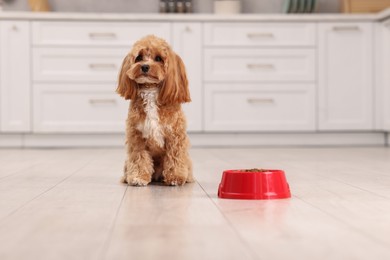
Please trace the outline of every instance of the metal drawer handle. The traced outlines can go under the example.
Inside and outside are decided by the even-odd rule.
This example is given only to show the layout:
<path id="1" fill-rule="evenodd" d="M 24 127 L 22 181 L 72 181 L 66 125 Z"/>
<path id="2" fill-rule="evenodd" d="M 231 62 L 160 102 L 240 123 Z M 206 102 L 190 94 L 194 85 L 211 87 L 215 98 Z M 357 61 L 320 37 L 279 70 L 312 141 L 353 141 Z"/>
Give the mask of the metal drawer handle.
<path id="1" fill-rule="evenodd" d="M 93 64 L 89 64 L 89 67 L 92 69 L 116 69 L 116 64 L 103 64 L 95 63 Z"/>
<path id="2" fill-rule="evenodd" d="M 274 34 L 272 33 L 247 33 L 247 37 L 250 38 L 273 38 L 274 36 Z"/>
<path id="3" fill-rule="evenodd" d="M 192 30 L 190 26 L 186 26 L 185 28 L 185 32 L 190 33 L 192 32 Z"/>
<path id="4" fill-rule="evenodd" d="M 116 34 L 114 33 L 106 32 L 108 33 L 91 32 L 93 33 L 89 33 L 89 37 L 92 39 L 103 39 L 101 38 L 108 39 L 114 39 L 116 38 Z"/>
<path id="5" fill-rule="evenodd" d="M 333 31 L 359 31 L 360 29 L 360 27 L 358 26 L 334 26 L 333 29 Z"/>
<path id="6" fill-rule="evenodd" d="M 270 104 L 275 103 L 275 100 L 271 98 L 248 98 L 247 101 L 248 103 L 253 104 Z"/>
<path id="7" fill-rule="evenodd" d="M 250 69 L 273 69 L 275 68 L 273 64 L 247 64 L 247 68 Z"/>
<path id="8" fill-rule="evenodd" d="M 116 104 L 116 100 L 114 99 L 89 99 L 89 103 L 92 104 Z"/>

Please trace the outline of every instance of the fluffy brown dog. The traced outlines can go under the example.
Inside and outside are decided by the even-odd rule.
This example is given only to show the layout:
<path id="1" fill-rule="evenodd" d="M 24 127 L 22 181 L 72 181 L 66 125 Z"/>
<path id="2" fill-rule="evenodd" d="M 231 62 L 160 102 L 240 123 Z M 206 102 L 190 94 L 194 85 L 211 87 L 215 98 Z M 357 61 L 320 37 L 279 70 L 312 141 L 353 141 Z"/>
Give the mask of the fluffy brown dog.
<path id="1" fill-rule="evenodd" d="M 131 100 L 127 122 L 126 139 L 128 156 L 125 164 L 123 182 L 132 185 L 143 186 L 149 184 L 152 180 L 161 181 L 169 185 L 181 185 L 193 181 L 192 164 L 188 154 L 189 142 L 186 132 L 186 120 L 180 104 L 191 101 L 185 68 L 181 59 L 164 40 L 153 36 L 146 36 L 134 44 L 133 48 L 123 61 L 119 77 L 117 91 L 123 98 Z"/>

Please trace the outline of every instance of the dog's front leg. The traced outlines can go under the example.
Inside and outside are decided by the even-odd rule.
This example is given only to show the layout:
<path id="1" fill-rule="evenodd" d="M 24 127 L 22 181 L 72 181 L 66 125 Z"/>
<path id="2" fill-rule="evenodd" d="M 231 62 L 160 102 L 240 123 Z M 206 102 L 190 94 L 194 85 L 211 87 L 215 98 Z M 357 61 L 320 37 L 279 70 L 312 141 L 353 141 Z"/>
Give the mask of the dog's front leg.
<path id="1" fill-rule="evenodd" d="M 166 154 L 164 158 L 163 165 L 163 174 L 162 172 L 164 183 L 172 186 L 183 185 L 187 182 L 192 182 L 191 162 L 188 153 L 188 149 L 189 143 L 186 137 L 181 140 L 176 140 L 170 144 L 169 140 L 166 144 Z"/>
<path id="2" fill-rule="evenodd" d="M 145 143 L 140 133 L 135 131 L 130 134 L 129 138 L 128 151 L 128 157 L 125 163 L 125 168 L 123 182 L 127 183 L 134 186 L 145 186 L 151 182 L 153 173 L 154 172 L 153 165 L 153 161 L 151 156 L 146 149 Z"/>

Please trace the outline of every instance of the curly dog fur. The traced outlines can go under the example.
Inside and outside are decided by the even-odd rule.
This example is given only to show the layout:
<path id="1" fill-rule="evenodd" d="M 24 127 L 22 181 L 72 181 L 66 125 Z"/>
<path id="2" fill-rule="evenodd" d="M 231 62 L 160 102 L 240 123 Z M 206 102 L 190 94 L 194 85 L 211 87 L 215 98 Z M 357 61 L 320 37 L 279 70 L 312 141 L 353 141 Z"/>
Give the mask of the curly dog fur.
<path id="1" fill-rule="evenodd" d="M 189 142 L 186 132 L 186 120 L 180 104 L 191 101 L 185 67 L 182 60 L 171 48 L 165 40 L 149 35 L 136 42 L 128 55 L 124 58 L 119 76 L 117 91 L 123 98 L 131 100 L 126 127 L 127 159 L 125 163 L 123 182 L 130 185 L 141 186 L 149 184 L 152 180 L 161 181 L 168 185 L 183 185 L 187 182 L 193 182 L 192 165 L 188 152 Z"/>

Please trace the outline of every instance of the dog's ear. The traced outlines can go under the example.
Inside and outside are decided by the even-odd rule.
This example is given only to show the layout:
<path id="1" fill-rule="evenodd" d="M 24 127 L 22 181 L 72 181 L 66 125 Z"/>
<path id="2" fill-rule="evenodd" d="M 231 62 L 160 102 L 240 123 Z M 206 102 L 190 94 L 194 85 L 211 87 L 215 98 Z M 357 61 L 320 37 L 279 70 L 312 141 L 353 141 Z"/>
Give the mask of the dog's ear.
<path id="1" fill-rule="evenodd" d="M 127 74 L 127 72 L 130 68 L 131 64 L 131 59 L 130 55 L 127 55 L 124 59 L 122 63 L 121 71 L 120 71 L 118 79 L 118 85 L 116 91 L 119 95 L 123 97 L 127 100 L 129 99 L 133 100 L 136 98 L 137 92 L 137 83 L 129 78 Z"/>
<path id="2" fill-rule="evenodd" d="M 177 54 L 172 51 L 165 65 L 167 66 L 166 71 L 166 76 L 159 94 L 159 102 L 163 104 L 183 103 L 191 101 L 186 70 L 183 62 L 181 58 Z"/>

